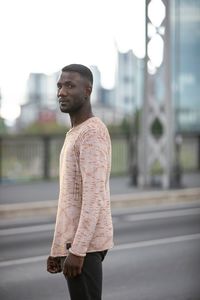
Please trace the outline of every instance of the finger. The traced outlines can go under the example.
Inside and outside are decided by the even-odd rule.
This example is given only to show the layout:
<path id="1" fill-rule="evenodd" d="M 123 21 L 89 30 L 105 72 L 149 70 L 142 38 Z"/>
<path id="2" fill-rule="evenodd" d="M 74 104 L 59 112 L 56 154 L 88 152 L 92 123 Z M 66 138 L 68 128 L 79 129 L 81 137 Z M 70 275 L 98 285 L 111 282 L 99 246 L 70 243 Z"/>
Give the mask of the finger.
<path id="1" fill-rule="evenodd" d="M 67 272 L 66 267 L 64 264 L 63 270 L 63 274 L 66 276 L 67 276 Z"/>
<path id="2" fill-rule="evenodd" d="M 79 267 L 75 267 L 73 273 L 73 277 L 79 276 L 81 273 L 81 268 Z"/>
<path id="3" fill-rule="evenodd" d="M 81 268 L 80 268 L 77 273 L 77 275 L 80 275 L 82 272 Z"/>
<path id="4" fill-rule="evenodd" d="M 68 276 L 69 278 L 73 278 L 77 276 L 77 271 L 76 267 L 72 266 L 69 266 L 68 269 Z"/>
<path id="5" fill-rule="evenodd" d="M 77 276 L 78 275 L 78 271 L 77 268 L 74 267 L 72 270 L 71 274 L 72 278 Z"/>
<path id="6" fill-rule="evenodd" d="M 56 269 L 49 268 L 46 270 L 50 273 L 57 273 Z"/>
<path id="7" fill-rule="evenodd" d="M 75 276 L 75 271 L 73 266 L 69 266 L 68 271 L 69 277 L 72 278 Z"/>
<path id="8" fill-rule="evenodd" d="M 66 264 L 65 263 L 63 270 L 63 274 L 68 277 L 70 277 L 70 270 L 68 265 Z"/>

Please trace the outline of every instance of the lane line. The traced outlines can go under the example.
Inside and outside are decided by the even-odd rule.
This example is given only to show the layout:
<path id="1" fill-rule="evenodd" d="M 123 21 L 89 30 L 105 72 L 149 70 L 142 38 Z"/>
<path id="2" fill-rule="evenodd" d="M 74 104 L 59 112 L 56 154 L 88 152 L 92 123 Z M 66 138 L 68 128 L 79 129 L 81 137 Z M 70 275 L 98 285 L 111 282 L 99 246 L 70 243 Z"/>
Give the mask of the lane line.
<path id="1" fill-rule="evenodd" d="M 185 209 L 173 211 L 166 211 L 137 214 L 133 214 L 129 215 L 125 214 L 115 215 L 113 217 L 113 223 L 117 223 L 120 217 L 121 218 L 122 217 L 124 221 L 132 222 L 136 221 L 149 220 L 163 218 L 177 217 L 191 215 L 200 215 L 200 208 L 191 208 L 193 209 L 189 209 L 185 210 Z M 32 233 L 42 232 L 54 230 L 55 224 L 42 224 L 40 225 L 26 226 L 22 227 L 3 229 L 0 230 L 0 236 L 5 236 L 21 234 Z"/>
<path id="2" fill-rule="evenodd" d="M 40 262 L 47 259 L 48 255 L 44 255 L 42 256 L 31 257 L 25 258 L 17 259 L 5 261 L 0 262 L 0 268 L 2 267 L 6 267 L 11 266 L 24 264 L 38 262 Z"/>
<path id="3" fill-rule="evenodd" d="M 139 248 L 154 246 L 159 245 L 168 244 L 186 241 L 195 240 L 199 240 L 200 238 L 200 232 L 196 234 L 186 235 L 173 237 L 158 239 L 148 241 L 144 241 L 128 243 L 119 245 L 117 245 L 111 250 L 112 252 L 117 251 L 132 249 Z M 19 265 L 30 263 L 45 261 L 45 263 L 48 256 L 48 254 L 46 255 L 18 259 L 5 261 L 0 262 L 0 268 L 2 267 L 6 267 L 10 266 Z"/>
<path id="4" fill-rule="evenodd" d="M 43 225 L 38 225 L 28 226 L 13 228 L 5 229 L 1 229 L 0 232 L 0 236 L 4 236 L 20 234 L 29 233 L 35 233 L 40 232 L 53 230 L 55 226 L 55 224 L 41 224 Z"/>
<path id="5" fill-rule="evenodd" d="M 193 208 L 191 209 L 186 209 L 188 210 L 182 209 L 184 210 L 169 211 L 153 212 L 141 214 L 134 214 L 125 216 L 124 219 L 128 221 L 132 221 L 149 220 L 161 218 L 179 217 L 183 216 L 200 215 L 200 208 Z"/>
<path id="6" fill-rule="evenodd" d="M 200 233 L 195 234 L 180 236 L 166 238 L 158 239 L 153 240 L 136 242 L 124 244 L 121 244 L 116 246 L 111 250 L 114 251 L 125 250 L 130 249 L 141 248 L 146 247 L 159 245 L 168 244 L 179 242 L 194 240 L 196 240 L 200 239 Z"/>

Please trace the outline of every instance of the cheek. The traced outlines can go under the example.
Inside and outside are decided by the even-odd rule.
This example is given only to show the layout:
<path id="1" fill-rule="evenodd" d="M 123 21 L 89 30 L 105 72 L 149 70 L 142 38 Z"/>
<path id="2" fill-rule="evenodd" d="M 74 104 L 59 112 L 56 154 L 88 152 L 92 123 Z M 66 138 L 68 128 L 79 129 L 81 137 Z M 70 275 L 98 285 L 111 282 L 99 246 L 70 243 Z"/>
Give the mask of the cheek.
<path id="1" fill-rule="evenodd" d="M 76 93 L 76 95 L 75 93 L 73 97 L 76 102 L 83 102 L 85 98 L 83 94 L 84 93 Z"/>

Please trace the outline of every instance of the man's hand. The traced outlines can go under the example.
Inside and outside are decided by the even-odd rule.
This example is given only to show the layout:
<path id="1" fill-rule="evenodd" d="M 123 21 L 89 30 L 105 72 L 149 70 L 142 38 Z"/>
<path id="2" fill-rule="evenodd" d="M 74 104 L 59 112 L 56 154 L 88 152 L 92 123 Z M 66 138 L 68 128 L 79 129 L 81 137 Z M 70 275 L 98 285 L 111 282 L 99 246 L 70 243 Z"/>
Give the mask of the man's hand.
<path id="1" fill-rule="evenodd" d="M 55 257 L 49 256 L 47 260 L 47 271 L 51 273 L 58 273 L 62 271 L 60 258 L 59 257 Z"/>
<path id="2" fill-rule="evenodd" d="M 76 276 L 81 274 L 82 269 L 84 261 L 84 257 L 73 255 L 75 254 L 70 253 L 69 254 L 65 260 L 64 262 L 63 269 L 63 274 L 68 277 L 71 278 L 76 277 Z"/>

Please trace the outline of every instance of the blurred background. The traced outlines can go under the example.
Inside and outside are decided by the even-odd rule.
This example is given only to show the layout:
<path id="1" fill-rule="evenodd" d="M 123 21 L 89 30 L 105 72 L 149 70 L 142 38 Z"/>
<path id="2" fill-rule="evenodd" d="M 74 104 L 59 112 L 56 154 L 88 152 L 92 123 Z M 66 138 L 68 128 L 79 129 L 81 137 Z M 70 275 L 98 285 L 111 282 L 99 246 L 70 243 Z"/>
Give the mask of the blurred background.
<path id="1" fill-rule="evenodd" d="M 56 95 L 56 84 L 61 68 L 70 63 L 81 63 L 90 67 L 94 75 L 94 85 L 91 100 L 94 114 L 102 119 L 108 127 L 112 143 L 111 200 L 115 238 L 115 247 L 108 255 L 105 262 L 105 276 L 103 296 L 107 299 L 123 300 L 200 300 L 200 263 L 199 259 L 200 237 L 200 49 L 200 0 L 194 0 L 72 0 L 0 0 L 0 38 L 1 42 L 0 55 L 0 251 L 0 296 L 1 300 L 22 299 L 70 299 L 62 275 L 52 276 L 46 272 L 46 258 L 50 250 L 53 234 L 59 188 L 58 180 L 59 156 L 66 132 L 70 127 L 69 116 L 60 112 Z"/>
<path id="2" fill-rule="evenodd" d="M 112 175 L 130 175 L 132 184 L 144 186 L 157 185 L 168 187 L 181 184 L 182 173 L 200 172 L 200 77 L 199 73 L 200 57 L 200 38 L 199 1 L 169 1 L 167 10 L 162 1 L 150 1 L 147 7 L 143 1 L 126 1 L 126 5 L 103 2 L 94 4 L 95 1 L 75 1 L 69 5 L 68 1 L 48 2 L 26 1 L 1 1 L 2 16 L 0 29 L 2 33 L 0 84 L 0 134 L 0 175 L 2 183 L 36 179 L 49 179 L 58 177 L 58 159 L 65 133 L 70 125 L 68 116 L 60 112 L 56 97 L 56 83 L 61 67 L 74 62 L 86 64 L 93 70 L 95 80 L 92 96 L 93 110 L 108 126 L 112 138 L 113 150 Z M 159 180 L 159 174 L 166 177 Z M 8 13 L 11 21 L 7 18 Z"/>

